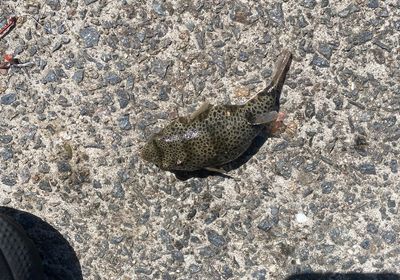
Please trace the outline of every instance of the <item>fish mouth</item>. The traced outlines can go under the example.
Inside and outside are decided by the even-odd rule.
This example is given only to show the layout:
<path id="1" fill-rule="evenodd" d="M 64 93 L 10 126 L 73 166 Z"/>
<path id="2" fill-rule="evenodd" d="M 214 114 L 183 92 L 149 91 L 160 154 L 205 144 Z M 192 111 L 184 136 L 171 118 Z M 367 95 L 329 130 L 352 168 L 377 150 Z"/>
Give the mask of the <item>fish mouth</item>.
<path id="1" fill-rule="evenodd" d="M 162 161 L 163 157 L 163 152 L 154 140 L 150 140 L 150 141 L 146 143 L 143 147 L 139 149 L 139 156 L 144 160 L 148 162 L 153 163 L 159 166 Z"/>

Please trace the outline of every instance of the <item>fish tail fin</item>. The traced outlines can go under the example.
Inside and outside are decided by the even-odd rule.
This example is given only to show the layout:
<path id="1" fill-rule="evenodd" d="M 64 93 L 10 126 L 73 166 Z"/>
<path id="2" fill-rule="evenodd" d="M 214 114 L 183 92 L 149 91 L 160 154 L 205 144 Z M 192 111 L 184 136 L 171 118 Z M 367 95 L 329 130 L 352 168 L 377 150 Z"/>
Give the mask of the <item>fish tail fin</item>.
<path id="1" fill-rule="evenodd" d="M 288 50 L 284 50 L 276 64 L 275 69 L 270 84 L 264 89 L 246 103 L 244 108 L 248 119 L 250 123 L 258 123 L 257 119 L 267 122 L 266 119 L 269 119 L 272 114 L 277 114 L 279 111 L 279 105 L 281 92 L 286 78 L 286 75 L 289 70 L 291 64 L 292 58 L 292 54 Z"/>
<path id="2" fill-rule="evenodd" d="M 274 73 L 271 80 L 270 84 L 267 88 L 273 89 L 279 92 L 281 92 L 284 83 L 286 78 L 286 75 L 289 70 L 291 64 L 292 58 L 292 54 L 288 50 L 284 50 L 281 55 L 277 63 L 276 64 Z"/>
<path id="3" fill-rule="evenodd" d="M 289 50 L 284 50 L 276 64 L 274 72 L 271 81 L 267 87 L 261 91 L 252 99 L 250 103 L 256 103 L 260 104 L 260 103 L 265 105 L 268 104 L 271 110 L 279 111 L 279 102 L 280 96 L 286 77 L 286 75 L 289 70 L 292 60 L 292 54 Z"/>

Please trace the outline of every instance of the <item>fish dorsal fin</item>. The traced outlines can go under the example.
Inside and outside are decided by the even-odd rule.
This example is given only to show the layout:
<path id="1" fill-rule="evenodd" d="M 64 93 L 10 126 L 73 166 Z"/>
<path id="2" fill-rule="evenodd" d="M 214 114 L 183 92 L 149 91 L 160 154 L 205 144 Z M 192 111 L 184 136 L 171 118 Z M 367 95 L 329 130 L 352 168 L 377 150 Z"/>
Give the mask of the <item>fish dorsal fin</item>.
<path id="1" fill-rule="evenodd" d="M 201 106 L 188 117 L 189 119 L 189 121 L 193 121 L 195 119 L 201 114 L 206 111 L 210 109 L 213 106 L 207 101 L 205 101 Z"/>

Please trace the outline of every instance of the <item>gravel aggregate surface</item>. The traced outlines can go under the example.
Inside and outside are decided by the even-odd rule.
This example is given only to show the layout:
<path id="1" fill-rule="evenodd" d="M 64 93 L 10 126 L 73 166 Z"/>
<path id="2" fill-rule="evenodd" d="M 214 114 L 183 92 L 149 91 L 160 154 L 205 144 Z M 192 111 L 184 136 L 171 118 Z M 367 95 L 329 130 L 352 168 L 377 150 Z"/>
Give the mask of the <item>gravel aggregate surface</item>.
<path id="1" fill-rule="evenodd" d="M 33 62 L 29 67 L 11 67 L 6 75 L 0 75 L 0 205 L 28 212 L 43 220 L 62 235 L 79 261 L 78 268 L 54 269 L 46 274 L 49 279 L 284 279 L 293 274 L 305 272 L 398 272 L 400 265 L 400 229 L 399 208 L 400 198 L 399 153 L 400 125 L 400 0 L 336 1 L 329 0 L 273 1 L 175 0 L 167 1 L 45 0 L 1 0 L 0 21 L 14 15 L 18 17 L 16 27 L 0 40 L 0 55 L 11 54 L 22 63 Z M 225 176 L 203 173 L 182 178 L 143 161 L 138 152 L 148 138 L 175 118 L 195 111 L 203 102 L 242 104 L 268 83 L 278 56 L 286 48 L 295 56 L 281 96 L 281 111 L 286 113 L 286 130 L 277 136 L 262 140 L 249 157 Z M 29 233 L 45 239 L 50 226 Z"/>

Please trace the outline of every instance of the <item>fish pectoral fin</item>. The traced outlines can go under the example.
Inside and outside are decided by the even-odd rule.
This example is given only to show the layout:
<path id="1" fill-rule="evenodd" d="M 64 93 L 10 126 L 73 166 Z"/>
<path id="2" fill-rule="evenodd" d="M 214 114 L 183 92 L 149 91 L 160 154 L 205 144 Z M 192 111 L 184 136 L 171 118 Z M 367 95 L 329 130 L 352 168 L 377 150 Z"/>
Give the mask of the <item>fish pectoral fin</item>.
<path id="1" fill-rule="evenodd" d="M 194 112 L 189 116 L 189 120 L 191 121 L 195 119 L 197 117 L 202 113 L 208 110 L 212 105 L 207 101 L 205 102 Z"/>
<path id="2" fill-rule="evenodd" d="M 208 171 L 213 172 L 220 173 L 225 175 L 226 173 L 226 171 L 221 168 L 207 167 L 203 168 Z"/>
<path id="3" fill-rule="evenodd" d="M 279 113 L 276 111 L 272 111 L 267 113 L 255 115 L 252 118 L 248 118 L 249 123 L 253 125 L 267 124 L 275 121 L 278 117 Z"/>

